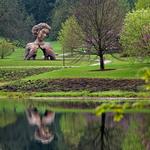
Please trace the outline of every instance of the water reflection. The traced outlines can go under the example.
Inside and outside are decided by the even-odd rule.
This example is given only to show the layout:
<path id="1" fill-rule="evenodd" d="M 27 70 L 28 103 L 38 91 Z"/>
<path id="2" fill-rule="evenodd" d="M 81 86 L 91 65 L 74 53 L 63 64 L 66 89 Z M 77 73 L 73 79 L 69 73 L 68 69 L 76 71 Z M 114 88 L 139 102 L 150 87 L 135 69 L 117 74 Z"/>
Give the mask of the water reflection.
<path id="1" fill-rule="evenodd" d="M 86 131 L 80 142 L 78 146 L 78 150 L 86 149 L 87 150 L 122 150 L 122 148 L 121 146 L 124 133 L 123 131 L 123 127 L 121 126 L 122 122 L 118 123 L 113 122 L 113 114 L 109 113 L 108 114 L 104 113 L 100 116 L 102 117 L 97 117 L 93 115 L 87 115 L 88 123 L 86 129 Z"/>
<path id="2" fill-rule="evenodd" d="M 88 113 L 56 113 L 49 111 L 51 110 L 40 111 L 36 108 L 31 107 L 27 109 L 24 113 L 11 112 L 7 110 L 0 112 L 0 149 L 5 150 L 68 150 L 150 150 L 150 114 L 139 113 L 125 114 L 123 119 L 119 122 L 114 122 L 114 113 L 104 113 L 98 117 L 94 114 Z"/>
<path id="3" fill-rule="evenodd" d="M 55 117 L 55 113 L 50 111 L 46 110 L 43 116 L 40 116 L 39 112 L 38 112 L 37 108 L 28 108 L 26 111 L 27 121 L 28 119 L 29 124 L 33 126 L 37 126 L 37 129 L 35 130 L 34 137 L 35 139 L 43 143 L 44 144 L 50 143 L 54 138 L 54 134 L 53 133 L 47 126 L 47 125 L 51 125 L 53 122 Z"/>

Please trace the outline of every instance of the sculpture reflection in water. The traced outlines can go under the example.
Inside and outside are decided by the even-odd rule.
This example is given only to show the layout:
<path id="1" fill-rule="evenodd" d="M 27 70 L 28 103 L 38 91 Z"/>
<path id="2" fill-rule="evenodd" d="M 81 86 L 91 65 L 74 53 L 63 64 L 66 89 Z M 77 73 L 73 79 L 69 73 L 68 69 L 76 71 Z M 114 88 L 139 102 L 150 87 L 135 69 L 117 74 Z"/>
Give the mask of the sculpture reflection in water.
<path id="1" fill-rule="evenodd" d="M 28 109 L 27 109 L 26 113 L 27 119 L 30 125 L 35 126 L 36 126 L 36 129 L 34 135 L 35 140 L 36 140 L 44 144 L 48 144 L 48 143 L 52 142 L 53 138 L 54 140 L 54 135 L 52 131 L 51 132 L 48 126 L 49 125 L 50 125 L 54 122 L 55 114 L 54 112 L 48 111 L 46 110 L 43 116 L 40 116 L 39 112 L 38 112 L 37 108 L 30 108 Z"/>

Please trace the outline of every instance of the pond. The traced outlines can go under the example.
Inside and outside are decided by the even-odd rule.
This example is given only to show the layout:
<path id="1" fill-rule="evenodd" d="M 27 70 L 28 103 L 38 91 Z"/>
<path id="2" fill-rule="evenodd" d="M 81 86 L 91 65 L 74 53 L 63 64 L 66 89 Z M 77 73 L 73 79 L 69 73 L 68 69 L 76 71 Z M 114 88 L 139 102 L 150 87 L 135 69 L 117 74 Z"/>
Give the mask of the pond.
<path id="1" fill-rule="evenodd" d="M 114 120 L 116 114 L 113 112 L 103 112 L 96 117 L 95 108 L 85 109 L 80 107 L 76 108 L 72 106 L 71 108 L 63 107 L 46 102 L 33 102 L 22 101 L 22 102 L 10 100 L 0 100 L 0 150 L 150 150 L 150 114 L 149 108 L 142 108 L 137 111 L 131 110 L 124 113 L 122 118 L 116 121 Z"/>

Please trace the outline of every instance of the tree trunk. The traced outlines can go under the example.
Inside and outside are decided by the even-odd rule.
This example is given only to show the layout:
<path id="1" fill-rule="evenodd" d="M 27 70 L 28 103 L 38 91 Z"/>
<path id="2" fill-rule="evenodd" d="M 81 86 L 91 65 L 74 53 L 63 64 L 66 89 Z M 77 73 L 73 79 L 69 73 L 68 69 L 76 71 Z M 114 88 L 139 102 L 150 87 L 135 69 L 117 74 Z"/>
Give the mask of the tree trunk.
<path id="1" fill-rule="evenodd" d="M 105 124 L 106 114 L 104 113 L 102 113 L 101 118 L 101 150 L 104 150 L 104 143 L 105 145 L 104 141 L 105 129 Z"/>
<path id="2" fill-rule="evenodd" d="M 73 52 L 73 49 L 71 49 L 71 54 L 72 58 L 74 54 Z"/>
<path id="3" fill-rule="evenodd" d="M 4 59 L 4 51 L 2 49 L 1 58 L 2 59 Z"/>
<path id="4" fill-rule="evenodd" d="M 102 51 L 99 51 L 100 64 L 100 70 L 104 70 L 105 69 L 104 64 L 104 59 Z"/>

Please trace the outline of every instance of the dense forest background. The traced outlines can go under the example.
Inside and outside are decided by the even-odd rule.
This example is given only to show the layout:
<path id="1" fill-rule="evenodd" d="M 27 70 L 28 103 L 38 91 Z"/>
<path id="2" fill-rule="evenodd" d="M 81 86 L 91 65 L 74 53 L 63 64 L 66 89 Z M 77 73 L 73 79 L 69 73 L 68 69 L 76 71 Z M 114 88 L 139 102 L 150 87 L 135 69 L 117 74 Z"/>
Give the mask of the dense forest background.
<path id="1" fill-rule="evenodd" d="M 61 28 L 61 24 L 70 16 L 73 14 L 73 8 L 75 5 L 79 0 L 12 0 L 0 0 L 0 37 L 3 37 L 8 38 L 12 40 L 24 41 L 25 42 L 31 40 L 32 36 L 31 31 L 32 26 L 36 24 L 41 22 L 45 22 L 52 26 L 52 32 L 50 36 L 51 41 L 52 40 L 56 40 L 57 38 L 58 33 Z M 134 9 L 134 5 L 136 0 L 122 0 L 122 1 L 126 2 L 130 10 Z"/>

